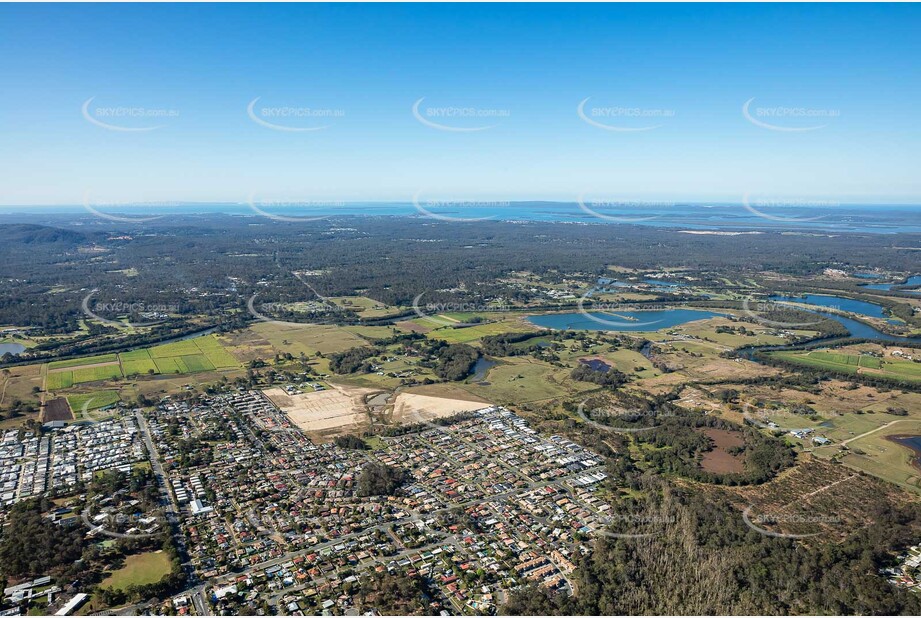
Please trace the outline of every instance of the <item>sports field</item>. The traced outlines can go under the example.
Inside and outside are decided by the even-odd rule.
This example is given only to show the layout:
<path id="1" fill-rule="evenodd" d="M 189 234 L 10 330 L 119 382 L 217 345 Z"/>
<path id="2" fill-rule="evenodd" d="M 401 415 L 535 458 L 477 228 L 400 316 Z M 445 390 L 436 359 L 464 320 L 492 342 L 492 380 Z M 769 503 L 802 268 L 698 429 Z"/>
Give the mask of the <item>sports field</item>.
<path id="1" fill-rule="evenodd" d="M 148 552 L 127 556 L 123 567 L 115 571 L 100 583 L 100 587 L 107 587 L 115 589 L 125 589 L 129 586 L 138 586 L 155 583 L 171 572 L 171 564 L 168 554 L 161 550 L 154 552 Z"/>
<path id="2" fill-rule="evenodd" d="M 67 400 L 70 405 L 71 409 L 78 413 L 86 406 L 86 410 L 95 410 L 116 403 L 120 400 L 118 393 L 115 391 L 97 391 L 89 393 L 84 393 L 68 395 Z"/>

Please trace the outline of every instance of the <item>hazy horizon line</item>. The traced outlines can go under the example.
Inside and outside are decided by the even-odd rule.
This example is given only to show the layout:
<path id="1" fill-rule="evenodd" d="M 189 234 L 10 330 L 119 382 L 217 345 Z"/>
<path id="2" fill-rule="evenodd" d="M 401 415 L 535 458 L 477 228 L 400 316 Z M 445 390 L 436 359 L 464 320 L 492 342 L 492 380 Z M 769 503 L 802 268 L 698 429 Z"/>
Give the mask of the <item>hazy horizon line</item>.
<path id="1" fill-rule="evenodd" d="M 733 201 L 688 199 L 644 199 L 625 198 L 614 200 L 583 200 L 586 202 L 602 206 L 630 207 L 635 206 L 677 207 L 684 206 L 739 206 L 745 204 L 744 200 Z M 154 200 L 156 201 L 90 202 L 90 206 L 104 206 L 113 208 L 162 207 L 172 208 L 186 206 L 248 206 L 253 202 L 216 200 L 201 201 L 189 200 Z M 333 208 L 365 204 L 382 205 L 414 205 L 413 199 L 389 200 L 340 200 L 328 198 L 314 198 L 302 200 L 276 201 L 271 200 L 254 202 L 261 205 L 269 204 L 280 208 L 309 205 Z M 779 208 L 832 208 L 844 206 L 873 207 L 921 207 L 921 197 L 914 201 L 841 201 L 824 198 L 821 202 L 797 203 L 793 201 L 772 205 Z M 445 206 L 475 203 L 484 207 L 538 204 L 555 204 L 579 207 L 580 200 L 538 199 L 505 199 L 497 198 L 487 202 L 482 198 L 443 198 L 435 202 L 444 202 Z M 86 209 L 86 203 L 0 203 L 0 209 L 23 208 L 69 208 Z M 801 198 L 801 202 L 808 201 Z"/>

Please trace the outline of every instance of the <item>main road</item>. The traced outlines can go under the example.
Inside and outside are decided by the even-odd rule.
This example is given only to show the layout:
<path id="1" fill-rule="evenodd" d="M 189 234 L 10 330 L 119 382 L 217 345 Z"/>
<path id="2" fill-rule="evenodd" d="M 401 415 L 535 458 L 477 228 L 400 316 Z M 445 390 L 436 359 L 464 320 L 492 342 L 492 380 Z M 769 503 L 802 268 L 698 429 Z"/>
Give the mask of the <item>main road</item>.
<path id="1" fill-rule="evenodd" d="M 135 418 L 146 447 L 151 465 L 161 493 L 161 500 L 176 548 L 186 575 L 186 581 L 193 586 L 196 582 L 195 570 L 189 559 L 185 538 L 182 531 L 180 516 L 180 507 L 169 487 L 168 478 L 161 463 L 158 451 L 152 439 L 147 422 L 143 415 L 139 408 L 135 413 Z M 210 613 L 205 599 L 203 587 L 198 586 L 188 590 L 198 615 L 206 615 Z"/>

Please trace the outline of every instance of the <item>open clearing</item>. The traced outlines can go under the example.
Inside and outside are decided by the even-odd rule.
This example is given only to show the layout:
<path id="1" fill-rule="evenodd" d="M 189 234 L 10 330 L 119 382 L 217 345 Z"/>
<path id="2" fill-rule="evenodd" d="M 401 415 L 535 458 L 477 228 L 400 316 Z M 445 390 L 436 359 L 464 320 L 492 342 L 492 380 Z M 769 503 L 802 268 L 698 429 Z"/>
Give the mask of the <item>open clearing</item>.
<path id="1" fill-rule="evenodd" d="M 561 368 L 526 357 L 507 357 L 490 369 L 485 381 L 465 384 L 460 387 L 466 391 L 499 404 L 510 405 L 574 396 L 584 391 L 598 389 L 597 385 L 591 383 L 572 380 L 570 376 L 572 370 L 567 367 Z"/>
<path id="2" fill-rule="evenodd" d="M 43 367 L 39 364 L 7 367 L 0 374 L 0 406 L 7 406 L 17 399 L 24 402 L 38 404 L 40 399 L 40 393 L 32 392 L 35 387 L 41 388 L 43 379 Z"/>
<path id="3" fill-rule="evenodd" d="M 718 474 L 733 473 L 740 473 L 744 471 L 744 462 L 741 456 L 729 453 L 729 448 L 740 447 L 744 446 L 744 440 L 739 432 L 716 428 L 708 428 L 702 431 L 712 441 L 714 446 L 711 450 L 704 453 L 700 464 L 704 470 Z"/>
<path id="4" fill-rule="evenodd" d="M 892 441 L 890 436 L 921 435 L 921 419 L 891 419 L 888 424 L 868 435 L 851 440 L 847 446 L 851 451 L 840 460 L 845 464 L 901 486 L 917 492 L 921 491 L 921 470 L 912 465 L 913 454 L 910 448 Z M 832 455 L 838 451 L 837 444 L 815 450 L 817 454 Z"/>
<path id="5" fill-rule="evenodd" d="M 161 550 L 154 552 L 148 552 L 130 555 L 126 557 L 124 566 L 110 574 L 107 578 L 100 583 L 100 587 L 109 587 L 115 589 L 124 589 L 132 585 L 143 585 L 155 583 L 171 572 L 171 563 L 168 555 Z"/>
<path id="6" fill-rule="evenodd" d="M 290 325 L 266 322 L 260 322 L 242 331 L 222 336 L 221 340 L 240 361 L 247 362 L 256 358 L 269 359 L 278 354 L 291 353 L 295 358 L 302 354 L 312 359 L 317 353 L 326 354 L 340 352 L 352 348 L 367 345 L 366 341 L 357 335 L 338 326 L 309 324 L 297 325 Z"/>
<path id="7" fill-rule="evenodd" d="M 71 420 L 74 418 L 70 408 L 66 399 L 62 398 L 55 398 L 46 402 L 42 417 L 42 422 Z"/>
<path id="8" fill-rule="evenodd" d="M 332 297 L 327 299 L 340 307 L 354 311 L 364 318 L 378 318 L 396 313 L 399 309 L 396 307 L 389 306 L 369 298 L 361 296 L 344 296 L 342 297 Z"/>

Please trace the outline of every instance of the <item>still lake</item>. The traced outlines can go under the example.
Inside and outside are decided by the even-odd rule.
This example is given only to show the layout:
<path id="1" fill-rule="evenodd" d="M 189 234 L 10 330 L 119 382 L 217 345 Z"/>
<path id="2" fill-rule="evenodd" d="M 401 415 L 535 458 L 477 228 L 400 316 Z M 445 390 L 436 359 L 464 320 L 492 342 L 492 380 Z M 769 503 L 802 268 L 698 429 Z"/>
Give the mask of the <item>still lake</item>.
<path id="1" fill-rule="evenodd" d="M 886 317 L 882 306 L 863 301 L 827 295 L 808 294 L 803 296 L 787 296 L 775 295 L 770 297 L 771 300 L 802 303 L 822 307 L 846 311 L 869 317 L 884 318 Z"/>
<path id="2" fill-rule="evenodd" d="M 0 343 L 0 357 L 7 353 L 15 355 L 21 353 L 26 349 L 24 345 L 16 343 Z"/>
<path id="3" fill-rule="evenodd" d="M 681 325 L 692 321 L 706 319 L 723 315 L 713 312 L 688 309 L 664 309 L 645 311 L 588 312 L 576 312 L 538 315 L 527 318 L 529 322 L 541 327 L 562 330 L 644 331 L 652 331 Z"/>

